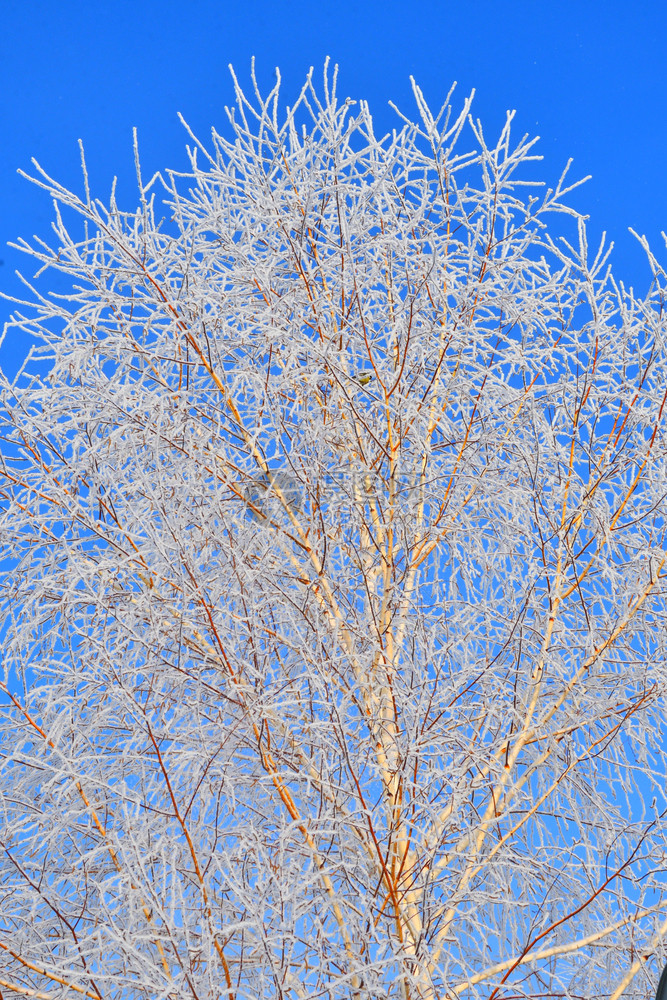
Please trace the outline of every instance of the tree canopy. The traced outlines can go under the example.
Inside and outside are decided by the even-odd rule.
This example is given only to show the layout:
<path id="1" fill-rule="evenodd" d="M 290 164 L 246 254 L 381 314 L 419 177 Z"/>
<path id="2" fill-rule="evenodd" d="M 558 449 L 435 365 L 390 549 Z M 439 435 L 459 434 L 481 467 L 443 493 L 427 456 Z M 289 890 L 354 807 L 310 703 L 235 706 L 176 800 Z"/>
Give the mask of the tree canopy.
<path id="1" fill-rule="evenodd" d="M 567 171 L 552 189 L 535 182 L 535 142 L 511 137 L 511 114 L 493 145 L 470 114 L 471 99 L 433 115 L 415 83 L 415 120 L 397 112 L 397 130 L 377 137 L 368 105 L 339 99 L 327 67 L 319 91 L 310 76 L 291 108 L 279 106 L 280 77 L 268 97 L 237 84 L 225 136 L 214 131 L 209 149 L 191 135 L 188 170 L 142 178 L 137 148 L 138 207 L 130 213 L 91 197 L 85 166 L 83 195 L 68 192 L 35 163 L 35 179 L 55 201 L 55 244 L 20 243 L 39 267 L 64 274 L 70 292 L 45 295 L 35 283 L 11 322 L 39 343 L 16 380 L 2 376 L 3 705 L 0 711 L 0 990 L 41 997 L 343 1000 L 646 996 L 664 959 L 665 767 L 665 353 L 664 272 L 646 246 L 653 281 L 642 299 L 613 278 L 605 245 L 589 253 L 584 219 L 567 205 Z"/>

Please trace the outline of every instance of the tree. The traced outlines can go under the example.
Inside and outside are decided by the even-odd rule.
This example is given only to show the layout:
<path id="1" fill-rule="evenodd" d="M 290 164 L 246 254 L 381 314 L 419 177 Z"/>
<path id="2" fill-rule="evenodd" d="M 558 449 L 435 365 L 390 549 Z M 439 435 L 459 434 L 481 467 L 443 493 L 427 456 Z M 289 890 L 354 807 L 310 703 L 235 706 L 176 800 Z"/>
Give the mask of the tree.
<path id="1" fill-rule="evenodd" d="M 566 205 L 567 175 L 545 192 L 531 179 L 534 140 L 511 141 L 511 114 L 493 148 L 465 104 L 433 116 L 416 84 L 417 119 L 378 139 L 367 104 L 337 101 L 335 79 L 325 68 L 322 98 L 309 77 L 293 108 L 279 111 L 279 79 L 268 97 L 237 88 L 227 138 L 213 132 L 211 154 L 192 136 L 189 173 L 142 178 L 136 155 L 140 206 L 130 214 L 90 198 L 84 158 L 85 197 L 68 192 L 36 165 L 36 180 L 56 202 L 56 246 L 20 244 L 41 266 L 61 272 L 72 286 L 68 296 L 32 293 L 11 321 L 41 344 L 19 378 L 2 380 L 4 440 L 1 534 L 4 547 L 1 808 L 0 987 L 10 995 L 125 1000 L 132 998 L 403 998 L 618 997 L 652 995 L 666 930 L 665 853 L 665 356 L 664 273 L 646 247 L 654 281 L 643 300 L 612 278 L 605 246 L 589 257 L 583 218 Z M 158 224 L 160 189 L 172 219 Z M 476 149 L 458 152 L 468 128 Z"/>

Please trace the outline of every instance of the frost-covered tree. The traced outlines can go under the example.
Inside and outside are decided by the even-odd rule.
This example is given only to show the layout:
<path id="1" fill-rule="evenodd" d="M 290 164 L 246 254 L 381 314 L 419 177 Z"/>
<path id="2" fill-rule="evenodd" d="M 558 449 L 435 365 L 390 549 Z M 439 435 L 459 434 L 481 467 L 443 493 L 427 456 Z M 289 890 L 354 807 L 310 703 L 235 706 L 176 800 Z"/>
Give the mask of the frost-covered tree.
<path id="1" fill-rule="evenodd" d="M 654 282 L 642 300 L 612 278 L 605 249 L 588 256 L 583 218 L 566 206 L 566 176 L 550 191 L 534 186 L 533 141 L 510 139 L 511 114 L 494 146 L 464 106 L 432 115 L 415 84 L 416 116 L 378 138 L 366 103 L 340 102 L 326 69 L 323 89 L 308 81 L 291 109 L 238 86 L 225 137 L 213 132 L 211 152 L 192 137 L 189 172 L 140 177 L 136 212 L 92 199 L 84 166 L 83 197 L 65 190 L 36 164 L 36 180 L 56 202 L 55 244 L 20 244 L 40 265 L 64 274 L 70 292 L 43 295 L 36 284 L 11 321 L 41 344 L 16 380 L 2 379 L 3 704 L 0 710 L 0 987 L 5 997 L 207 1000 L 425 1000 L 648 996 L 665 961 L 666 595 L 665 275 L 646 248 Z"/>

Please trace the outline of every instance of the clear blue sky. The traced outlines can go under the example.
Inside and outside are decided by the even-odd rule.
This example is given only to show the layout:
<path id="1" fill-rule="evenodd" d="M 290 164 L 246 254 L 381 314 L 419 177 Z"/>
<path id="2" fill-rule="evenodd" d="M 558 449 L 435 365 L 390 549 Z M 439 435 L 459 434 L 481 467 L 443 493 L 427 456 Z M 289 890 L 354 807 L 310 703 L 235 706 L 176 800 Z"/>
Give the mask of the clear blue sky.
<path id="1" fill-rule="evenodd" d="M 48 197 L 16 174 L 17 168 L 29 169 L 32 155 L 61 183 L 81 189 L 77 139 L 84 140 L 93 193 L 106 200 L 113 175 L 118 174 L 120 203 L 129 209 L 135 202 L 131 133 L 137 125 L 145 177 L 161 167 L 185 168 L 185 134 L 175 115 L 180 110 L 203 140 L 212 125 L 224 130 L 224 105 L 233 102 L 228 63 L 247 81 L 251 56 L 256 56 L 260 79 L 270 84 L 276 64 L 282 69 L 285 99 L 294 95 L 310 65 L 320 68 L 327 54 L 340 65 L 340 95 L 368 99 L 380 128 L 394 122 L 388 99 L 412 110 L 409 76 L 414 74 L 431 105 L 439 104 L 455 79 L 461 96 L 476 87 L 475 111 L 492 133 L 498 128 L 507 108 L 517 109 L 516 131 L 540 135 L 544 180 L 554 181 L 568 157 L 574 157 L 573 174 L 594 176 L 573 198 L 577 208 L 590 214 L 593 237 L 605 228 L 616 243 L 615 274 L 644 293 L 650 274 L 627 228 L 646 234 L 664 262 L 667 256 L 659 231 L 667 228 L 667 6 L 658 0 L 629 3 L 616 0 L 382 0 L 234 0 L 0 0 L 0 259 L 0 288 L 14 294 L 20 287 L 13 273 L 28 260 L 5 244 L 18 236 L 48 235 L 52 212 Z M 0 351 L 0 364 L 11 371 L 27 347 L 14 335 Z M 11 307 L 0 300 L 0 326 Z"/>

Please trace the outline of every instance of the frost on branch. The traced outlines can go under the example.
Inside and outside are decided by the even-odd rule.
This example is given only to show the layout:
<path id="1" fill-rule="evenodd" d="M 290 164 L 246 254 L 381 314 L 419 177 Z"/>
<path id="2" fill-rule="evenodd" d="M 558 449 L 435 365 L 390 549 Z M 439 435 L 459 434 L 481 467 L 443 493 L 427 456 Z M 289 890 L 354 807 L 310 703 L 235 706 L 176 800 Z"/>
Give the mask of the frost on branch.
<path id="1" fill-rule="evenodd" d="M 453 1000 L 458 997 L 645 997 L 664 961 L 665 761 L 665 358 L 664 273 L 649 252 L 654 283 L 643 300 L 612 279 L 605 247 L 589 255 L 583 219 L 566 206 L 566 175 L 549 191 L 533 183 L 533 141 L 511 138 L 511 115 L 493 147 L 469 110 L 430 112 L 416 84 L 416 120 L 398 116 L 396 132 L 378 137 L 367 105 L 339 101 L 327 70 L 321 90 L 307 83 L 292 109 L 239 87 L 224 136 L 214 132 L 209 150 L 192 137 L 189 171 L 143 180 L 136 155 L 140 205 L 133 214 L 91 198 L 84 165 L 84 197 L 68 192 L 35 164 L 35 178 L 56 203 L 55 246 L 21 244 L 43 270 L 58 271 L 70 290 L 48 295 L 35 283 L 11 322 L 40 344 L 19 378 L 2 380 L 3 703 L 0 712 L 0 988 L 5 996 L 267 1000 Z"/>

